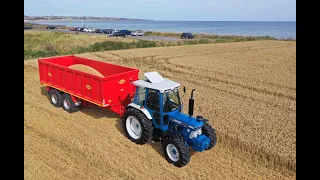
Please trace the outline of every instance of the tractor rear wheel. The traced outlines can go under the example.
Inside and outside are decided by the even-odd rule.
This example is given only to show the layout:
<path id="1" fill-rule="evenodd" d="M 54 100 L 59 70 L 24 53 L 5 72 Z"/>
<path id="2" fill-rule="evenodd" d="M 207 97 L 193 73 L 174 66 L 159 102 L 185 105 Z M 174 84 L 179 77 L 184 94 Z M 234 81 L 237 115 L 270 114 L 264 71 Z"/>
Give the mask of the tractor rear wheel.
<path id="1" fill-rule="evenodd" d="M 216 145 L 217 139 L 215 131 L 216 130 L 212 128 L 210 124 L 207 123 L 206 122 L 202 128 L 202 133 L 208 137 L 210 138 L 210 142 L 209 147 L 205 150 L 208 150 L 212 148 Z"/>
<path id="2" fill-rule="evenodd" d="M 60 93 L 55 89 L 51 89 L 49 92 L 49 97 L 51 104 L 55 106 L 56 107 L 61 107 L 62 97 Z"/>
<path id="3" fill-rule="evenodd" d="M 178 167 L 182 167 L 186 165 L 190 162 L 191 155 L 190 153 L 189 146 L 185 140 L 181 137 L 174 137 L 176 138 L 169 137 L 165 137 L 162 141 L 162 149 L 166 159 L 169 163 L 173 163 L 174 165 Z"/>
<path id="4" fill-rule="evenodd" d="M 138 110 L 133 108 L 128 108 L 130 109 L 127 109 L 124 115 L 123 122 L 124 129 L 128 138 L 133 142 L 134 142 L 138 144 L 145 144 L 151 141 L 153 136 L 153 125 L 152 121 L 147 118 L 143 113 Z"/>

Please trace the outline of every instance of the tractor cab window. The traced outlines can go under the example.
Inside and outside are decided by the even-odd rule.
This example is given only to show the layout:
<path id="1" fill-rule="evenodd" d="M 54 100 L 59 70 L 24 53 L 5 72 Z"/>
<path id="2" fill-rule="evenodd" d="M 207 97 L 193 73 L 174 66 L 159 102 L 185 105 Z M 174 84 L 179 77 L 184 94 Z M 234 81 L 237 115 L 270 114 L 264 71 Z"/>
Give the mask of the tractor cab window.
<path id="1" fill-rule="evenodd" d="M 138 90 L 137 94 L 138 93 L 137 99 L 138 98 L 137 100 L 139 105 L 145 105 L 143 104 L 145 100 L 146 91 L 144 87 L 139 87 Z"/>
<path id="2" fill-rule="evenodd" d="M 165 93 L 163 95 L 163 100 L 164 112 L 168 112 L 173 111 L 180 108 L 181 104 L 180 102 L 180 98 L 178 89 L 174 89 L 174 90 L 165 91 Z"/>
<path id="3" fill-rule="evenodd" d="M 149 89 L 148 90 L 148 95 L 146 104 L 149 109 L 153 110 L 160 111 L 159 98 L 159 92 L 157 90 Z"/>

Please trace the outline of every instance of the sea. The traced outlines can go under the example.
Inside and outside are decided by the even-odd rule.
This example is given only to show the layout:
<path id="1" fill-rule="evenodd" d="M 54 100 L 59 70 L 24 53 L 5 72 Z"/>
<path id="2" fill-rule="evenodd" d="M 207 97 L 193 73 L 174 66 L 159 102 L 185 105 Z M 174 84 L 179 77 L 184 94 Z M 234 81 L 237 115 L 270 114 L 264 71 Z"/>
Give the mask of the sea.
<path id="1" fill-rule="evenodd" d="M 146 31 L 167 32 L 175 32 L 179 33 L 186 32 L 204 34 L 229 35 L 250 36 L 266 36 L 273 37 L 277 39 L 296 39 L 296 21 L 163 21 L 141 20 L 83 20 L 85 21 L 77 20 L 60 20 L 54 21 L 45 20 L 35 22 L 39 24 L 54 25 L 64 25 L 72 27 L 81 27 L 83 23 L 87 27 L 91 27 L 103 29 L 117 29 L 140 30 Z"/>

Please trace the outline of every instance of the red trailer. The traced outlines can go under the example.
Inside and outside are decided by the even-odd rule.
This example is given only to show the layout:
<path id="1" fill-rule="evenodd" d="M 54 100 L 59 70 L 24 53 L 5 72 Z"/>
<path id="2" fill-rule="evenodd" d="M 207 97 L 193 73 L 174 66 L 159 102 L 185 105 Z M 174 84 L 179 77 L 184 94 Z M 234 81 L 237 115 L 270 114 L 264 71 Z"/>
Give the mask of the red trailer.
<path id="1" fill-rule="evenodd" d="M 53 105 L 57 107 L 62 106 L 67 112 L 75 112 L 81 105 L 85 107 L 90 103 L 107 108 L 119 114 L 122 116 L 125 110 L 125 108 L 131 101 L 134 96 L 135 90 L 135 86 L 130 82 L 138 80 L 139 69 L 135 69 L 84 58 L 72 55 L 70 56 L 64 56 L 45 58 L 41 58 L 38 60 L 40 80 L 41 84 L 45 85 L 49 93 L 50 100 Z M 94 70 L 97 74 L 88 72 L 88 70 Z"/>

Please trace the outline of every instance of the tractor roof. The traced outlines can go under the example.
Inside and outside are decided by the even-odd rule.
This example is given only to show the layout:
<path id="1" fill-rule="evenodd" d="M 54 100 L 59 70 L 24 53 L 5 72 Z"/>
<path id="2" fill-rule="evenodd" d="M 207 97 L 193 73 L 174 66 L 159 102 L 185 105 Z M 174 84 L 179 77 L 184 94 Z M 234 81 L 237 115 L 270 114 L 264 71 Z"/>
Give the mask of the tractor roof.
<path id="1" fill-rule="evenodd" d="M 138 80 L 133 82 L 134 85 L 136 86 L 148 88 L 158 90 L 162 93 L 164 93 L 165 90 L 169 90 L 169 89 L 173 90 L 175 88 L 180 86 L 180 84 L 175 82 L 168 79 L 163 78 L 161 75 L 156 72 L 149 72 L 144 74 L 147 78 L 147 80 Z"/>

